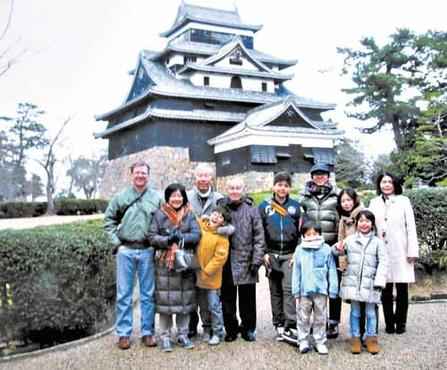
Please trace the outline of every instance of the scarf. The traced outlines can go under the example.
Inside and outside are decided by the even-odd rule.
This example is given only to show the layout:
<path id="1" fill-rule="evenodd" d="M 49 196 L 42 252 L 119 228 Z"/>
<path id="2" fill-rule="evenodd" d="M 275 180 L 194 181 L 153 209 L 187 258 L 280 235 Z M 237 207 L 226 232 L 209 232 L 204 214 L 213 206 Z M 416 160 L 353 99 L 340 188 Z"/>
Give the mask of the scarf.
<path id="1" fill-rule="evenodd" d="M 325 184 L 320 186 L 315 183 L 313 180 L 307 182 L 305 187 L 307 192 L 315 196 L 324 196 L 328 194 L 332 191 L 332 185 L 328 182 Z"/>
<path id="2" fill-rule="evenodd" d="M 161 211 L 166 215 L 171 223 L 177 228 L 179 227 L 183 219 L 187 214 L 189 210 L 189 205 L 181 207 L 179 210 L 176 210 L 171 206 L 167 203 L 163 203 L 161 207 Z M 170 247 L 169 245 L 166 251 L 162 251 L 159 260 L 160 265 L 165 265 L 169 271 L 174 269 L 176 251 L 179 249 L 179 245 L 177 243 L 173 243 Z"/>
<path id="3" fill-rule="evenodd" d="M 324 244 L 324 240 L 322 236 L 318 236 L 312 239 L 302 239 L 301 246 L 302 248 L 309 249 L 318 249 Z"/>
<path id="4" fill-rule="evenodd" d="M 280 204 L 274 199 L 272 199 L 271 204 L 271 208 L 283 217 L 287 216 L 288 214 L 287 210 Z"/>

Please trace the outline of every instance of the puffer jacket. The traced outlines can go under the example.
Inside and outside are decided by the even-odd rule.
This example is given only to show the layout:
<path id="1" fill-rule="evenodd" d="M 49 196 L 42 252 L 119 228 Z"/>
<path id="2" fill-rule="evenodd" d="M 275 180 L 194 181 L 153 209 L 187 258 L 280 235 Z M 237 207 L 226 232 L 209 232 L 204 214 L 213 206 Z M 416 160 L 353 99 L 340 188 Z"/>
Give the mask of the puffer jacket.
<path id="1" fill-rule="evenodd" d="M 255 284 L 258 280 L 258 274 L 253 274 L 249 271 L 251 265 L 258 267 L 261 266 L 265 252 L 265 243 L 264 230 L 258 208 L 254 204 L 252 199 L 246 197 L 236 204 L 231 202 L 228 197 L 223 199 L 220 204 L 228 208 L 231 214 L 232 224 L 236 228 L 230 240 L 230 254 L 225 266 L 230 265 L 234 285 Z"/>
<path id="2" fill-rule="evenodd" d="M 315 184 L 311 181 L 307 183 L 300 202 L 304 212 L 304 221 L 310 220 L 320 225 L 322 229 L 322 236 L 327 244 L 332 245 L 337 242 L 338 232 L 338 222 L 337 201 L 338 191 L 334 186 L 330 185 L 330 190 L 324 195 L 318 196 L 320 195 L 313 190 Z"/>
<path id="3" fill-rule="evenodd" d="M 388 260 L 388 256 L 383 241 L 374 235 L 369 238 L 362 237 L 357 233 L 346 238 L 344 246 L 348 261 L 348 268 L 343 272 L 342 277 L 340 293 L 340 297 L 345 300 L 352 301 L 357 301 L 377 304 L 381 302 L 381 289 L 385 287 L 387 278 Z M 334 246 L 332 249 L 335 255 L 340 255 Z"/>
<path id="4" fill-rule="evenodd" d="M 207 219 L 199 219 L 198 221 L 201 228 L 202 235 L 196 254 L 200 268 L 197 272 L 197 286 L 204 289 L 220 289 L 222 284 L 222 273 L 223 267 L 228 257 L 229 249 L 229 239 L 217 233 L 216 229 L 211 227 Z"/>
<path id="5" fill-rule="evenodd" d="M 292 280 L 292 295 L 297 298 L 302 297 L 307 297 L 316 294 L 320 294 L 328 296 L 331 298 L 336 298 L 338 294 L 338 280 L 336 267 L 334 258 L 332 255 L 331 249 L 322 238 L 320 240 L 311 242 L 304 240 L 298 247 L 293 257 L 294 261 L 293 265 Z"/>
<path id="6" fill-rule="evenodd" d="M 174 313 L 186 314 L 196 310 L 197 305 L 195 294 L 195 271 L 176 272 L 168 270 L 164 264 L 160 264 L 156 256 L 155 265 L 155 290 L 156 312 L 166 314 L 176 314 Z M 153 216 L 148 235 L 149 243 L 158 250 L 163 250 L 168 248 L 168 236 L 173 228 L 175 228 L 165 213 L 160 210 L 156 210 Z M 200 229 L 195 217 L 192 212 L 188 212 L 184 217 L 179 228 L 183 235 L 184 239 L 184 248 L 195 250 L 200 238 Z"/>
<path id="7" fill-rule="evenodd" d="M 286 210 L 286 215 L 283 216 L 272 207 L 272 203 L 275 202 L 274 197 L 264 200 L 259 207 L 264 228 L 267 249 L 267 253 L 271 253 L 281 255 L 293 254 L 299 241 L 299 226 L 301 213 L 299 202 L 289 197 L 286 200 L 282 205 L 277 204 Z"/>

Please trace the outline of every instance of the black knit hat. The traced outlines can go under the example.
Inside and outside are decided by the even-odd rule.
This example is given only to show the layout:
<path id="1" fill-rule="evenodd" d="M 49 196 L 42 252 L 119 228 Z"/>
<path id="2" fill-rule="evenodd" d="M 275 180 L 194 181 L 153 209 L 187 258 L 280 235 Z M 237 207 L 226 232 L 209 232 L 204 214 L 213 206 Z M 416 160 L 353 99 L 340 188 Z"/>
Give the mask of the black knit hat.
<path id="1" fill-rule="evenodd" d="M 220 214 L 221 214 L 224 219 L 224 223 L 226 224 L 231 223 L 231 215 L 229 211 L 226 207 L 222 206 L 216 206 L 212 211 L 212 212 L 216 212 Z"/>

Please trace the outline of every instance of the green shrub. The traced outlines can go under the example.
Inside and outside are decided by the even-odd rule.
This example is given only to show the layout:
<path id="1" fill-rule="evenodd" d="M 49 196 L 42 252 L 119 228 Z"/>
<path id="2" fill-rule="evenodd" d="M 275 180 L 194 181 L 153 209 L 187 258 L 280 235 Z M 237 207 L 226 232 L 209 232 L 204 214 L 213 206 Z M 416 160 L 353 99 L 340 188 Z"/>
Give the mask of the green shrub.
<path id="1" fill-rule="evenodd" d="M 39 337 L 39 333 L 49 333 L 77 332 L 90 333 L 97 323 L 105 319 L 108 308 L 113 302 L 115 289 L 114 262 L 111 252 L 111 247 L 102 226 L 102 221 L 94 221 L 37 228 L 26 230 L 8 230 L 0 231 L 0 323 L 0 338 L 29 340 Z"/>
<path id="2" fill-rule="evenodd" d="M 61 215 L 85 215 L 97 213 L 103 213 L 107 207 L 108 201 L 101 199 L 77 199 L 63 198 L 65 199 L 60 199 L 55 202 L 56 214 Z M 40 216 L 46 213 L 47 209 L 47 202 L 4 202 L 0 204 L 0 218 L 11 218 L 34 217 Z"/>
<path id="3" fill-rule="evenodd" d="M 47 202 L 4 202 L 0 204 L 0 218 L 13 218 L 32 217 L 36 217 L 45 214 L 47 207 Z"/>
<path id="4" fill-rule="evenodd" d="M 416 221 L 419 242 L 428 246 L 430 250 L 436 250 L 447 249 L 447 189 L 443 188 L 428 188 L 406 191 L 405 195 L 409 197 L 413 207 Z"/>

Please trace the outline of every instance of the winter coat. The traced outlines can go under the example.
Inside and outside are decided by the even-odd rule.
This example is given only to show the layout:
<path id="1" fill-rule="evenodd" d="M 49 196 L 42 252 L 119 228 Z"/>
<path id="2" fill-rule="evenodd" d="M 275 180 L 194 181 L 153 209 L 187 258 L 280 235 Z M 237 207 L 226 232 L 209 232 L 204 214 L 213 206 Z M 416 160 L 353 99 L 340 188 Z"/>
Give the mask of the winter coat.
<path id="1" fill-rule="evenodd" d="M 196 187 L 192 187 L 194 188 L 190 190 L 187 193 L 188 200 L 196 217 L 200 217 L 203 215 L 210 215 L 211 211 L 216 206 L 217 202 L 224 197 L 220 193 L 216 192 L 211 189 L 211 191 L 207 199 L 204 204 L 203 204 Z"/>
<path id="2" fill-rule="evenodd" d="M 289 197 L 281 206 L 285 209 L 286 215 L 283 216 L 272 208 L 272 202 L 275 202 L 273 197 L 265 200 L 260 204 L 259 208 L 264 227 L 267 250 L 266 252 L 281 255 L 293 254 L 299 241 L 299 229 L 300 217 L 301 215 L 299 202 Z"/>
<path id="3" fill-rule="evenodd" d="M 383 241 L 371 233 L 370 238 L 363 238 L 357 233 L 345 239 L 344 247 L 348 260 L 347 269 L 343 272 L 342 277 L 340 293 L 340 297 L 345 300 L 353 301 L 357 301 L 377 304 L 381 302 L 381 288 L 385 288 L 388 266 L 388 256 Z M 339 254 L 335 247 L 333 247 L 333 252 L 336 256 Z"/>
<path id="4" fill-rule="evenodd" d="M 130 186 L 111 199 L 105 212 L 104 219 L 104 228 L 109 236 L 113 246 L 117 248 L 124 243 L 124 245 L 137 242 L 146 243 L 147 233 L 151 220 L 154 211 L 160 207 L 161 199 L 159 193 L 152 189 L 147 189 L 144 195 L 129 207 L 128 206 L 142 194 L 137 192 L 133 186 Z M 124 215 L 122 213 L 127 209 Z"/>
<path id="5" fill-rule="evenodd" d="M 261 266 L 265 252 L 265 242 L 264 231 L 261 218 L 258 209 L 250 198 L 243 198 L 240 203 L 236 204 L 232 203 L 228 198 L 223 198 L 222 205 L 228 208 L 231 214 L 232 222 L 235 228 L 235 232 L 230 239 L 230 254 L 226 264 L 230 264 L 234 285 L 255 284 L 258 280 L 258 274 L 252 274 L 250 271 L 250 266 Z"/>
<path id="6" fill-rule="evenodd" d="M 338 223 L 337 200 L 338 191 L 335 187 L 331 186 L 330 191 L 326 194 L 320 197 L 319 197 L 317 193 L 313 192 L 311 187 L 309 185 L 311 182 L 307 184 L 300 203 L 304 211 L 304 220 L 310 220 L 320 225 L 322 229 L 322 236 L 327 244 L 332 245 L 337 241 L 338 231 Z"/>
<path id="7" fill-rule="evenodd" d="M 345 215 L 339 215 L 338 237 L 338 241 L 341 241 L 345 239 L 349 236 L 354 234 L 356 231 L 355 220 L 359 212 L 364 208 L 362 204 L 361 204 L 352 210 L 350 215 L 349 216 Z"/>
<path id="8" fill-rule="evenodd" d="M 294 261 L 292 275 L 292 295 L 297 298 L 302 297 L 308 297 L 315 294 L 329 295 L 332 298 L 336 298 L 338 294 L 338 280 L 336 267 L 334 258 L 330 248 L 322 239 L 317 242 L 308 242 L 304 240 L 297 248 L 293 257 Z"/>
<path id="9" fill-rule="evenodd" d="M 166 314 L 172 314 L 177 313 L 186 314 L 196 310 L 195 283 L 195 271 L 177 272 L 168 270 L 166 266 L 160 262 L 157 256 L 155 262 L 155 292 L 156 312 Z M 156 210 L 152 219 L 148 235 L 150 244 L 158 250 L 164 250 L 168 248 L 168 236 L 173 228 L 175 228 L 165 213 L 160 210 Z M 200 231 L 199 226 L 192 212 L 188 212 L 183 219 L 179 228 L 183 235 L 184 241 L 184 248 L 195 250 L 200 238 Z"/>
<path id="10" fill-rule="evenodd" d="M 204 289 L 220 289 L 222 284 L 222 275 L 223 267 L 228 258 L 229 250 L 229 239 L 217 233 L 216 230 L 209 225 L 209 221 L 205 219 L 199 219 L 199 223 L 202 235 L 196 254 L 201 269 L 197 271 L 197 286 Z"/>
<path id="11" fill-rule="evenodd" d="M 390 267 L 388 271 L 388 282 L 410 283 L 415 282 L 414 263 L 408 263 L 407 257 L 419 257 L 419 250 L 414 215 L 412 207 L 409 199 L 402 195 L 393 195 L 385 202 L 382 196 L 377 197 L 372 199 L 368 208 L 374 213 L 379 237 L 383 239 L 388 252 Z"/>

